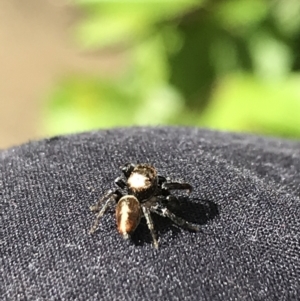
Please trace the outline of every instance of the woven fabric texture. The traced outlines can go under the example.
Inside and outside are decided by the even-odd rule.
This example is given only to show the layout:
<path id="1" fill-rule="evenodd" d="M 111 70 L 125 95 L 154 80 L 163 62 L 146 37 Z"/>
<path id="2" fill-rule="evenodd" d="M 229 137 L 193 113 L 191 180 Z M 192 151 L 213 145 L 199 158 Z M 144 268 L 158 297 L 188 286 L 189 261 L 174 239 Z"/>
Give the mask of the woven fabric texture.
<path id="1" fill-rule="evenodd" d="M 300 241 L 299 237 L 300 221 L 300 142 L 238 134 L 224 133 L 191 128 L 161 128 L 134 128 L 107 130 L 58 137 L 32 142 L 0 152 L 0 300 L 7 300 L 234 300 L 300 300 Z M 124 240 L 117 232 L 113 207 L 103 218 L 98 231 L 92 236 L 87 234 L 95 216 L 89 209 L 107 190 L 114 187 L 114 179 L 121 174 L 119 167 L 126 162 L 143 162 L 153 164 L 161 175 L 188 181 L 195 188 L 189 198 L 174 190 L 174 195 L 182 195 L 180 199 L 181 207 L 177 214 L 188 220 L 201 225 L 202 232 L 193 233 L 174 226 L 169 220 L 158 216 L 152 216 L 158 233 L 160 246 L 158 250 L 153 248 L 150 233 L 143 218 L 131 240 Z"/>

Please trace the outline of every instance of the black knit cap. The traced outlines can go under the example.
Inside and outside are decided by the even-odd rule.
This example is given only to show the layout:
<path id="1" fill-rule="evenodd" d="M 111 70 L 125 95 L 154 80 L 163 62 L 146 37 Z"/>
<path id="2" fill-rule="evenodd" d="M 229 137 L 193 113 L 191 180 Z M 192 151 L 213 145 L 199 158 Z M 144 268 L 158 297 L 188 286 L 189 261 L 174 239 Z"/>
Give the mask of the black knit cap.
<path id="1" fill-rule="evenodd" d="M 300 300 L 300 142 L 240 134 L 223 133 L 192 128 L 161 128 L 134 128 L 107 130 L 51 138 L 0 151 L 0 300 L 224 300 Z M 126 241 L 117 233 L 113 208 L 103 217 L 98 231 L 91 237 L 88 232 L 95 215 L 88 209 L 109 189 L 115 187 L 113 181 L 121 173 L 119 167 L 126 162 L 149 163 L 155 166 L 160 174 L 177 179 L 184 179 L 194 187 L 189 199 L 181 198 L 181 208 L 179 215 L 190 221 L 201 225 L 202 232 L 193 233 L 174 226 L 170 221 L 158 216 L 152 216 L 159 236 L 160 248 L 155 251 L 144 218 L 130 241 Z"/>

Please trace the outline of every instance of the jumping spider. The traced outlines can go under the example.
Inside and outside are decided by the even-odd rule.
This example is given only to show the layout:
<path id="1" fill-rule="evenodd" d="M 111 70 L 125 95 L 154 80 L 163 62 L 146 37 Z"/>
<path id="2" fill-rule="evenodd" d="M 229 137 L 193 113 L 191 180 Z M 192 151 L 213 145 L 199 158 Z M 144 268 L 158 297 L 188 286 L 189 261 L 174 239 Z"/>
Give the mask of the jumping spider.
<path id="1" fill-rule="evenodd" d="M 178 202 L 178 199 L 170 194 L 170 191 L 176 189 L 192 191 L 192 186 L 187 183 L 177 181 L 173 181 L 168 178 L 158 175 L 156 169 L 152 166 L 148 164 L 139 164 L 135 165 L 131 163 L 126 163 L 121 169 L 126 179 L 119 177 L 115 179 L 115 184 L 122 190 L 110 190 L 94 205 L 89 208 L 96 213 L 96 218 L 90 230 L 91 235 L 97 230 L 100 220 L 111 204 L 116 203 L 116 221 L 118 230 L 125 239 L 129 238 L 139 224 L 141 217 L 145 217 L 149 229 L 153 240 L 154 247 L 158 249 L 158 242 L 152 218 L 150 213 L 155 213 L 164 217 L 168 217 L 174 223 L 181 227 L 185 228 L 192 231 L 200 231 L 199 225 L 195 225 L 177 216 L 169 210 L 169 205 Z"/>

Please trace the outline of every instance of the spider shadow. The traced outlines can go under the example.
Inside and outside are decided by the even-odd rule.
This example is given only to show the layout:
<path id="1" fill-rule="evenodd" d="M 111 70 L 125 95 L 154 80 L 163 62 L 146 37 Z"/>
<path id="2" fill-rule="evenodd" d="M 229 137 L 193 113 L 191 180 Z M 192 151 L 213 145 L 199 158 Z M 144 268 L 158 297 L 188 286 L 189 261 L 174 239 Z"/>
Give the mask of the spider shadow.
<path id="1" fill-rule="evenodd" d="M 178 197 L 178 204 L 174 204 L 168 207 L 173 213 L 182 218 L 188 221 L 198 225 L 204 225 L 214 218 L 219 215 L 219 210 L 217 204 L 209 200 L 202 200 L 194 198 L 182 197 Z M 151 215 L 153 220 L 154 226 L 158 236 L 158 238 L 163 236 L 163 235 L 171 230 L 172 232 L 172 236 L 177 236 L 182 230 L 182 228 L 174 224 L 170 219 L 160 216 L 156 214 L 152 213 Z M 141 223 L 131 237 L 132 242 L 137 246 L 141 246 L 145 244 L 152 243 L 152 238 L 149 231 L 148 227 L 144 218 L 142 218 Z"/>

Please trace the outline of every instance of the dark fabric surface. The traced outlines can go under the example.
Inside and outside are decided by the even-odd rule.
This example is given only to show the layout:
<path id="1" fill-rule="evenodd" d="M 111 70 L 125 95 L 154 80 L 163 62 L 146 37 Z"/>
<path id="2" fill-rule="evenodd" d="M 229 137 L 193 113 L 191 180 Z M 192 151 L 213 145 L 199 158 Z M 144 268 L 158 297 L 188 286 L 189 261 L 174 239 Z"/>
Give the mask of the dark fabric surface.
<path id="1" fill-rule="evenodd" d="M 299 194 L 300 190 L 300 143 L 290 141 L 246 135 L 224 133 L 188 128 L 131 128 L 92 132 L 43 140 L 26 144 L 0 152 L 0 232 L 0 294 L 2 300 L 300 300 Z M 178 228 L 162 217 L 154 217 L 155 225 L 159 235 L 160 248 L 156 250 L 152 247 L 150 234 L 143 218 L 131 241 L 124 241 L 116 229 L 113 207 L 103 218 L 99 230 L 92 236 L 87 234 L 95 215 L 88 210 L 106 190 L 114 187 L 113 180 L 120 175 L 119 166 L 129 161 L 151 163 L 157 168 L 160 174 L 187 181 L 193 185 L 194 190 L 189 199 L 181 198 L 182 207 L 179 215 L 202 226 L 203 233 L 193 233 Z"/>

